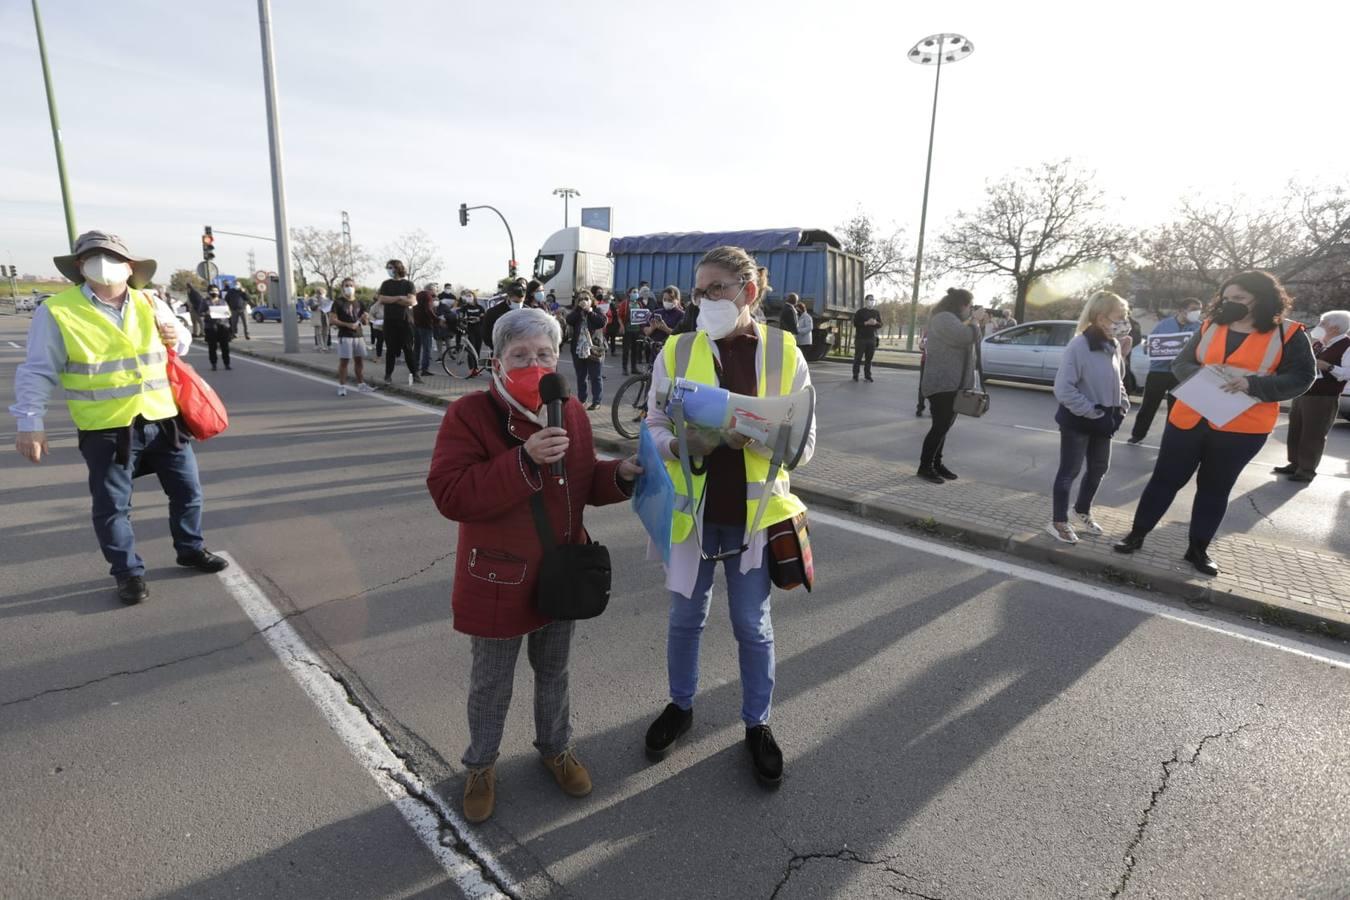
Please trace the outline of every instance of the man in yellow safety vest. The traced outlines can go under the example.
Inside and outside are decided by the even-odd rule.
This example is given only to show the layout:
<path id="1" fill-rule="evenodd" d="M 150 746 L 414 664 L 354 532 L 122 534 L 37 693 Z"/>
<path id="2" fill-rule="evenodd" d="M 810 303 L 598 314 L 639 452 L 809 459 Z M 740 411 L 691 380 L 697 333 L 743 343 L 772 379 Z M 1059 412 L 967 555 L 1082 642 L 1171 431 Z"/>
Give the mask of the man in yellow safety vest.
<path id="1" fill-rule="evenodd" d="M 229 561 L 206 550 L 201 532 L 202 494 L 196 461 L 166 377 L 167 347 L 185 355 L 192 339 L 164 302 L 143 291 L 156 270 L 156 261 L 132 256 L 119 236 L 90 230 L 79 237 L 71 254 L 54 258 L 55 266 L 74 286 L 48 299 L 34 314 L 28 336 L 26 358 L 15 374 L 16 403 L 9 408 L 17 420 L 16 450 L 34 464 L 49 454 L 44 417 L 54 389 L 61 387 L 78 433 L 78 447 L 88 466 L 94 528 L 117 585 L 118 599 L 130 605 L 147 599 L 144 562 L 137 553 L 130 519 L 132 480 L 154 471 L 169 498 L 170 526 L 179 565 L 210 573 L 225 569 Z"/>

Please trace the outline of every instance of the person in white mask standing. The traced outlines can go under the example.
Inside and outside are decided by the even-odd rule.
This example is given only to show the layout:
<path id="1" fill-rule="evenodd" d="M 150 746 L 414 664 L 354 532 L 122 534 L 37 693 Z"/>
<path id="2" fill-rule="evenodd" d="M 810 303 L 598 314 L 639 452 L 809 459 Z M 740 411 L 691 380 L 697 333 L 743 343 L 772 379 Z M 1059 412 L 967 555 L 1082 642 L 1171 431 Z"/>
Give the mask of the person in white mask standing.
<path id="1" fill-rule="evenodd" d="M 1287 443 L 1287 465 L 1275 468 L 1274 473 L 1289 476 L 1290 481 L 1308 483 L 1313 480 L 1323 455 L 1329 434 L 1336 421 L 1341 395 L 1350 379 L 1350 311 L 1334 310 L 1322 314 L 1318 325 L 1311 330 L 1310 337 L 1313 342 L 1317 379 L 1305 394 L 1293 400 L 1289 420 Z"/>
<path id="2" fill-rule="evenodd" d="M 201 527 L 203 500 L 197 465 L 186 431 L 178 427 L 178 410 L 166 374 L 168 348 L 183 356 L 191 345 L 191 332 L 179 326 L 167 304 L 142 290 L 156 271 L 156 261 L 132 256 L 119 236 L 92 230 L 79 236 L 71 254 L 53 258 L 59 272 L 76 284 L 51 298 L 34 313 L 28 336 L 26 359 L 15 372 L 16 403 L 9 408 L 17 420 L 16 451 L 31 462 L 40 463 L 49 453 L 44 417 L 53 391 L 61 387 L 78 433 L 78 447 L 88 466 L 94 528 L 123 604 L 137 604 L 148 598 L 144 561 L 137 553 L 130 518 L 133 477 L 154 472 L 169 499 L 169 522 L 178 564 L 209 573 L 223 571 L 229 561 L 206 550 Z"/>
<path id="3" fill-rule="evenodd" d="M 766 786 L 778 785 L 783 774 L 783 755 L 769 727 L 775 672 L 774 635 L 770 609 L 771 587 L 767 531 L 805 511 L 805 505 L 791 493 L 788 471 L 771 467 L 772 451 L 735 432 L 716 432 L 692 427 L 678 428 L 665 411 L 665 397 L 676 377 L 752 396 L 784 395 L 810 387 L 810 372 L 793 334 L 755 322 L 754 313 L 769 291 L 767 273 L 740 247 L 721 247 L 707 252 L 698 265 L 693 300 L 696 308 L 695 331 L 672 335 L 654 362 L 646 422 L 677 492 L 665 582 L 670 596 L 667 660 L 670 702 L 646 731 L 646 750 L 651 758 L 663 757 L 692 724 L 692 705 L 697 689 L 700 638 L 709 613 L 712 588 L 718 562 L 722 563 L 733 630 L 738 646 L 745 740 L 755 776 Z M 813 421 L 798 467 L 810 461 L 816 440 Z M 689 454 L 681 461 L 681 442 Z"/>

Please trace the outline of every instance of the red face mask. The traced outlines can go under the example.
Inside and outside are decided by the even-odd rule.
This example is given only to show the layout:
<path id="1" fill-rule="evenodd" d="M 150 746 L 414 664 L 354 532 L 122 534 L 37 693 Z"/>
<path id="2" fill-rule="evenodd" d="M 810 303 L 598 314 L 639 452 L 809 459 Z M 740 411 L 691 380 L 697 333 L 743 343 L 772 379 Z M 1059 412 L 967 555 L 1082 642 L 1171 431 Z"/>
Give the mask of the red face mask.
<path id="1" fill-rule="evenodd" d="M 544 375 L 549 374 L 552 370 L 538 366 L 532 366 L 504 371 L 501 380 L 508 394 L 530 412 L 538 411 L 542 404 L 540 393 L 540 381 Z"/>

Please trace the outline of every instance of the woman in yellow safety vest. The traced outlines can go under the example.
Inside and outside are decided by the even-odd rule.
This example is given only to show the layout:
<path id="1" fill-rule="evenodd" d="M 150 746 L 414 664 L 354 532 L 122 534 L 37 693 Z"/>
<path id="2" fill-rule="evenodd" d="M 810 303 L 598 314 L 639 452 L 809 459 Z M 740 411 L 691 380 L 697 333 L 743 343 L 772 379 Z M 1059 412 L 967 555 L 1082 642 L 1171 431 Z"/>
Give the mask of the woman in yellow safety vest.
<path id="1" fill-rule="evenodd" d="M 780 469 L 770 485 L 772 451 L 736 433 L 685 427 L 686 447 L 692 463 L 692 492 L 681 464 L 677 429 L 662 407 L 666 392 L 677 377 L 751 396 L 785 395 L 810 386 L 810 373 L 793 334 L 767 327 L 753 315 L 769 290 L 767 274 L 743 248 L 721 246 L 705 254 L 697 267 L 692 309 L 696 330 L 671 336 L 654 363 L 647 425 L 665 460 L 677 493 L 666 576 L 670 599 L 667 657 L 671 701 L 646 732 L 648 756 L 660 759 L 692 724 L 692 702 L 697 689 L 700 636 L 708 615 L 716 564 L 722 561 L 733 631 L 738 642 L 746 742 L 756 776 L 766 785 L 778 784 L 783 772 L 782 754 L 769 727 L 775 667 L 766 530 L 806 510 L 801 501 L 790 493 L 788 473 Z M 810 460 L 816 442 L 813 422 L 798 466 Z M 760 515 L 760 499 L 769 493 Z"/>
<path id="2" fill-rule="evenodd" d="M 1280 403 L 1304 394 L 1317 377 L 1311 344 L 1300 324 L 1285 319 L 1291 300 L 1276 277 L 1261 271 L 1246 271 L 1226 280 L 1202 325 L 1174 361 L 1172 372 L 1183 383 L 1203 367 L 1217 367 L 1227 379 L 1223 390 L 1247 395 L 1255 401 L 1244 412 L 1218 426 L 1178 397 L 1170 412 L 1153 474 L 1138 503 L 1130 533 L 1113 547 L 1117 552 L 1129 554 L 1141 548 L 1145 537 L 1156 527 L 1180 489 L 1196 476 L 1196 489 L 1189 528 L 1189 545 L 1184 558 L 1199 572 L 1213 577 L 1220 571 L 1207 549 L 1221 524 L 1232 490 L 1245 466 L 1258 454 L 1277 423 Z"/>

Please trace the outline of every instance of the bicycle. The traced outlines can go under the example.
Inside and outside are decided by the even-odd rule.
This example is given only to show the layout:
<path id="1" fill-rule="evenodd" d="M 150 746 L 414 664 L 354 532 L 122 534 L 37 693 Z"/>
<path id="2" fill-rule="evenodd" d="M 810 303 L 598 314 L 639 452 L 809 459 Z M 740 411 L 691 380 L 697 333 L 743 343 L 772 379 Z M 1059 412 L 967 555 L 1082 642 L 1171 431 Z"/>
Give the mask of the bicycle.
<path id="1" fill-rule="evenodd" d="M 654 343 L 650 338 L 643 337 L 638 341 L 640 352 L 637 373 L 630 376 L 619 387 L 612 402 L 612 422 L 617 433 L 626 439 L 635 439 L 639 436 L 641 422 L 646 418 L 651 382 L 651 353 Z"/>
<path id="2" fill-rule="evenodd" d="M 441 366 L 448 376 L 454 378 L 473 378 L 490 367 L 491 355 L 480 356 L 468 340 L 462 340 L 455 344 L 448 340 L 439 359 Z"/>

